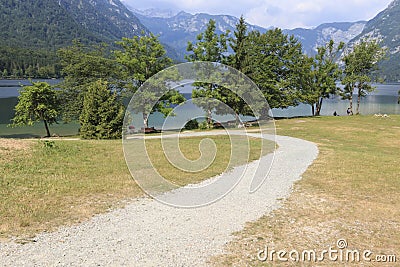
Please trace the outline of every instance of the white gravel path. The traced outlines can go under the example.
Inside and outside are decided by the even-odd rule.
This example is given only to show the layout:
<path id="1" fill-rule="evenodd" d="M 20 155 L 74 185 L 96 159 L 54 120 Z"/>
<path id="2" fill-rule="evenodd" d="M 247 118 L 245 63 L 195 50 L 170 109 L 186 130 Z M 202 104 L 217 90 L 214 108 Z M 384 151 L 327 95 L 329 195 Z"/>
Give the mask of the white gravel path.
<path id="1" fill-rule="evenodd" d="M 11 242 L 0 244 L 0 266 L 204 266 L 209 257 L 223 252 L 224 245 L 232 239 L 231 233 L 242 229 L 246 222 L 256 220 L 270 211 L 279 207 L 279 199 L 289 196 L 294 181 L 298 180 L 318 154 L 317 146 L 311 142 L 289 137 L 275 136 L 279 147 L 275 154 L 274 164 L 266 181 L 257 192 L 249 195 L 249 188 L 251 177 L 244 177 L 231 193 L 221 200 L 211 205 L 194 209 L 185 209 L 168 206 L 148 198 L 142 198 L 134 201 L 123 208 L 105 214 L 99 215 L 84 223 L 76 226 L 61 229 L 56 232 L 40 234 L 35 238 L 35 242 L 22 245 Z M 256 168 L 257 162 L 248 163 L 248 169 Z M 233 172 L 241 171 L 242 166 L 234 169 Z M 271 154 L 264 157 L 272 157 Z"/>

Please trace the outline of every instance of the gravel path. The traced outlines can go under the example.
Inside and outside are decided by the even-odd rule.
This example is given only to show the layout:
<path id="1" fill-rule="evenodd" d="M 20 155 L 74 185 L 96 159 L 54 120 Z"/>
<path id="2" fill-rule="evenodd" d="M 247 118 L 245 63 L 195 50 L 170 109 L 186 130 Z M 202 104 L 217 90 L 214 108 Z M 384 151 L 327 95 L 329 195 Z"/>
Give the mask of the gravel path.
<path id="1" fill-rule="evenodd" d="M 162 204 L 149 198 L 142 198 L 134 201 L 122 209 L 118 209 L 105 214 L 99 215 L 84 223 L 73 227 L 62 228 L 56 232 L 40 234 L 35 238 L 35 242 L 22 245 L 11 242 L 0 244 L 0 266 L 204 266 L 209 257 L 223 252 L 224 245 L 232 239 L 231 233 L 242 229 L 246 222 L 256 220 L 270 211 L 279 207 L 279 199 L 287 197 L 290 193 L 293 182 L 301 178 L 302 174 L 317 156 L 318 150 L 315 144 L 299 139 L 289 137 L 275 136 L 279 147 L 275 154 L 274 164 L 266 181 L 260 189 L 253 194 L 249 194 L 250 177 L 244 177 L 232 192 L 221 200 L 213 204 L 201 208 L 191 209 L 176 208 Z M 250 170 L 256 168 L 257 161 L 251 163 L 246 167 Z M 231 172 L 243 171 L 244 165 L 231 170 Z M 264 157 L 272 157 L 271 153 Z"/>

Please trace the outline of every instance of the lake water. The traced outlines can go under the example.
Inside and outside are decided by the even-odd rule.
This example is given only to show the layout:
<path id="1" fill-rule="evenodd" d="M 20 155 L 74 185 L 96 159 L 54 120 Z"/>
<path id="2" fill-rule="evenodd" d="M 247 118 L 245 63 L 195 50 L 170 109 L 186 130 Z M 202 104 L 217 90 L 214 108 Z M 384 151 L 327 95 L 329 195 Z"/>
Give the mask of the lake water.
<path id="1" fill-rule="evenodd" d="M 400 105 L 397 104 L 398 98 L 398 92 L 400 89 L 400 84 L 379 84 L 374 92 L 362 99 L 360 109 L 362 114 L 366 115 L 378 113 L 385 114 L 400 114 Z M 27 85 L 31 83 L 27 80 L 0 80 L 0 124 L 9 124 L 11 119 L 14 115 L 14 107 L 17 102 L 17 98 L 21 85 Z M 321 115 L 332 115 L 335 111 L 340 115 L 346 115 L 346 111 L 349 105 L 348 100 L 342 100 L 338 97 L 333 97 L 330 99 L 324 99 Z M 307 116 L 311 116 L 311 108 L 309 105 L 301 104 L 299 106 L 286 109 L 273 109 L 272 113 L 274 117 L 286 117 Z M 188 105 L 188 109 L 185 113 L 185 117 L 180 118 L 176 118 L 179 124 L 192 118 L 192 114 L 199 114 L 199 108 L 192 105 Z M 162 125 L 163 117 L 159 114 L 153 114 L 149 119 L 149 125 L 159 127 Z M 59 84 L 60 80 L 43 80 L 53 85 Z M 353 104 L 355 112 L 356 97 L 355 95 Z M 223 119 L 222 117 L 218 119 Z"/>

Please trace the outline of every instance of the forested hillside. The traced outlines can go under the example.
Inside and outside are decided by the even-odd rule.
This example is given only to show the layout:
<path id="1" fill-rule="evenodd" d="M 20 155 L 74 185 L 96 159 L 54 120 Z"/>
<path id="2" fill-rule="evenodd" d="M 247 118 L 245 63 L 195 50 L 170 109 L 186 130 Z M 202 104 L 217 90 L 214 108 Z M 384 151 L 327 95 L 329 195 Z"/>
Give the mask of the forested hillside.
<path id="1" fill-rule="evenodd" d="M 46 78 L 60 76 L 56 52 L 60 47 L 64 47 L 72 44 L 72 40 L 78 39 L 83 43 L 89 44 L 105 42 L 111 44 L 123 37 L 131 37 L 148 31 L 129 10 L 117 0 L 113 1 L 101 0 L 62 0 L 58 1 L 52 0 L 2 0 L 0 4 L 0 17 L 1 21 L 0 28 L 0 77 L 39 77 Z"/>

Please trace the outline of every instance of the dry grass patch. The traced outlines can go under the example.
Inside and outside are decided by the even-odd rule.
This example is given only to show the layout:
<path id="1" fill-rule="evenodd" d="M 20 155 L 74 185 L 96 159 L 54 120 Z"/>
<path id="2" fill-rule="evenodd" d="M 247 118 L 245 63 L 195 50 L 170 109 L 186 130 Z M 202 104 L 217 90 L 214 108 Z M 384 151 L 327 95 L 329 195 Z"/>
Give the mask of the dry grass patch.
<path id="1" fill-rule="evenodd" d="M 330 247 L 336 248 L 337 239 L 347 239 L 348 249 L 369 250 L 373 252 L 373 257 L 379 254 L 391 255 L 397 253 L 397 262 L 400 261 L 400 204 L 400 177 L 399 151 L 400 116 L 391 116 L 390 118 L 380 119 L 368 116 L 355 116 L 351 117 L 330 117 L 305 119 L 301 126 L 294 120 L 284 120 L 276 122 L 279 128 L 278 134 L 293 136 L 319 143 L 320 155 L 303 176 L 303 179 L 296 184 L 294 191 L 281 208 L 255 222 L 248 223 L 243 231 L 235 234 L 235 240 L 227 245 L 225 254 L 212 258 L 211 262 L 216 266 L 343 266 L 359 266 L 363 264 L 369 266 L 394 266 L 394 264 L 359 262 L 335 262 L 328 260 L 321 262 L 288 262 L 270 261 L 262 262 L 257 259 L 257 253 L 266 246 L 270 249 L 291 251 L 293 249 L 300 251 L 314 249 L 319 252 Z M 302 129 L 292 130 L 294 125 Z"/>

